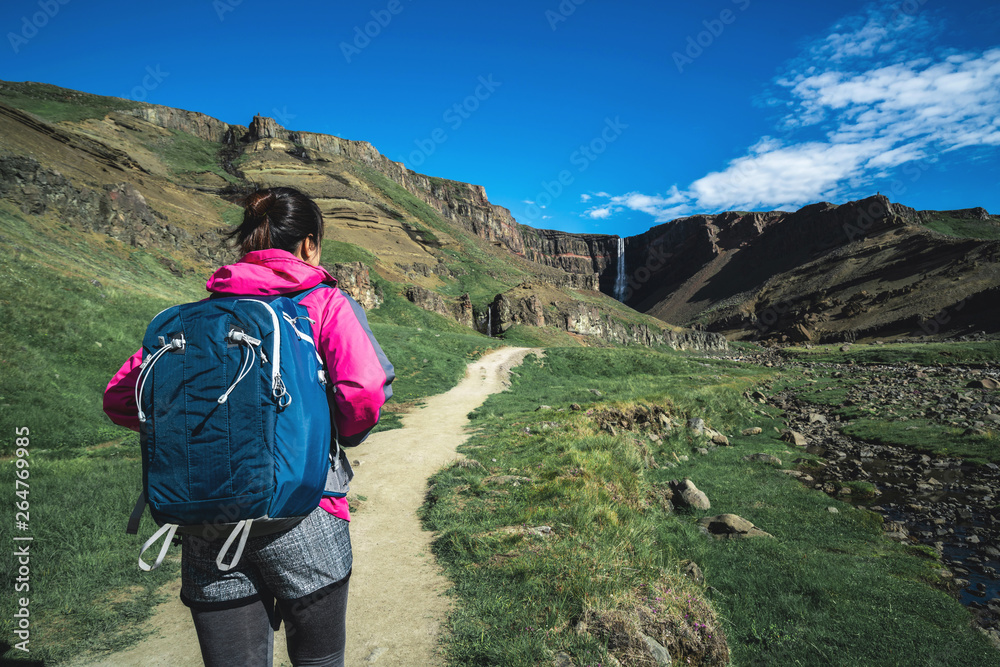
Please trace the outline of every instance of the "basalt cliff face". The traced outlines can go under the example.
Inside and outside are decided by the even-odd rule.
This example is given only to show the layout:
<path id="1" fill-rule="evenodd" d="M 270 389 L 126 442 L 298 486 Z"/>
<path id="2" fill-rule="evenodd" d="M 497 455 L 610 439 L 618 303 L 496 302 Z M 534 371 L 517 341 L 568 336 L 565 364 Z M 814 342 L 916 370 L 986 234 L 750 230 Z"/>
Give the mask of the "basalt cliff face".
<path id="1" fill-rule="evenodd" d="M 483 186 L 432 177 L 414 172 L 382 155 L 369 143 L 342 139 L 335 136 L 286 130 L 270 118 L 256 116 L 245 134 L 240 126 L 230 126 L 233 140 L 255 141 L 270 138 L 280 139 L 302 147 L 306 150 L 324 154 L 343 155 L 372 167 L 424 201 L 445 219 L 489 242 L 504 248 L 517 256 L 579 276 L 598 276 L 600 290 L 610 294 L 613 287 L 617 245 L 617 236 L 572 234 L 551 230 L 540 230 L 517 223 L 508 209 L 490 203 Z"/>
<path id="2" fill-rule="evenodd" d="M 326 266 L 367 309 L 378 309 L 392 294 L 488 335 L 506 335 L 512 327 L 546 328 L 546 340 L 577 340 L 585 344 L 623 343 L 707 350 L 725 349 L 726 339 L 717 333 L 681 329 L 624 307 L 610 299 L 619 238 L 611 236 L 585 236 L 535 229 L 518 224 L 507 209 L 491 204 L 483 187 L 416 173 L 380 154 L 370 143 L 284 128 L 273 119 L 257 115 L 247 126 L 229 124 L 197 112 L 97 96 L 41 84 L 0 83 L 0 217 L 13 210 L 57 240 L 60 234 L 86 234 L 87 243 L 116 242 L 123 257 L 134 251 L 145 260 L 158 262 L 185 281 L 237 257 L 224 239 L 240 216 L 241 195 L 254 186 L 288 185 L 300 189 L 316 201 L 327 220 L 325 240 L 333 244 Z M 17 239 L 0 234 L 0 243 L 17 243 Z"/>
<path id="3" fill-rule="evenodd" d="M 840 205 L 817 203 L 793 212 L 730 212 L 677 219 L 630 238 L 535 229 L 518 223 L 507 209 L 490 203 L 484 187 L 420 174 L 380 154 L 371 143 L 284 128 L 272 118 L 256 115 L 248 126 L 229 124 L 197 112 L 100 97 L 103 112 L 77 122 L 52 123 L 2 102 L 6 91 L 25 96 L 20 84 L 0 83 L 0 127 L 15 137 L 3 158 L 10 176 L 1 194 L 24 208 L 67 207 L 70 200 L 82 202 L 85 227 L 138 246 L 162 244 L 184 252 L 194 246 L 197 261 L 218 262 L 224 257 L 217 248 L 224 227 L 195 223 L 187 216 L 236 202 L 240 184 L 292 185 L 313 196 L 332 225 L 333 240 L 369 249 L 377 258 L 382 277 L 408 286 L 401 292 L 424 307 L 486 332 L 491 318 L 516 324 L 556 326 L 575 335 L 594 335 L 602 340 L 646 342 L 676 328 L 641 323 L 654 333 L 621 333 L 615 307 L 597 309 L 610 318 L 600 327 L 573 290 L 600 292 L 665 322 L 690 326 L 705 349 L 719 346 L 719 336 L 811 340 L 849 340 L 869 336 L 945 336 L 1000 329 L 993 316 L 1000 279 L 996 258 L 1000 219 L 980 208 L 941 212 L 916 211 L 879 196 Z M 176 152 L 188 136 L 217 152 L 217 165 L 196 170 L 172 163 L 164 147 Z M 492 261 L 472 272 L 454 257 L 472 251 L 470 237 Z M 46 86 L 52 99 L 86 100 L 86 94 Z M 505 299 L 511 288 L 532 284 L 537 302 L 520 293 L 512 303 Z M 37 149 L 52 152 L 52 161 L 25 162 Z M 470 292 L 455 300 L 454 283 L 471 284 Z M 79 156 L 93 168 L 79 168 L 72 156 Z"/>

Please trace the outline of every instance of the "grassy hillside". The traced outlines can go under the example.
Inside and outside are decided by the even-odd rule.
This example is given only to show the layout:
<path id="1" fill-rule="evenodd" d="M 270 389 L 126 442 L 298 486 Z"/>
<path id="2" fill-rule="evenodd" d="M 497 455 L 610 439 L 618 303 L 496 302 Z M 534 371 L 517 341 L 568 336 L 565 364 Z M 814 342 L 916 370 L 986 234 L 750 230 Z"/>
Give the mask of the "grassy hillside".
<path id="1" fill-rule="evenodd" d="M 179 573 L 176 558 L 150 574 L 135 566 L 140 543 L 156 528 L 146 516 L 138 538 L 124 535 L 125 522 L 140 489 L 141 466 L 136 434 L 111 424 L 102 411 L 102 392 L 110 377 L 139 344 L 148 321 L 164 307 L 205 297 L 204 275 L 178 279 L 155 254 L 137 250 L 100 235 L 79 232 L 52 218 L 25 217 L 7 202 L 0 202 L 0 277 L 6 287 L 0 297 L 0 456 L 4 480 L 14 480 L 14 429 L 26 427 L 30 430 L 29 485 L 32 584 L 32 659 L 51 663 L 82 651 L 112 651 L 140 638 L 137 629 L 158 600 L 156 590 Z M 399 426 L 395 411 L 455 385 L 469 361 L 499 343 L 413 305 L 398 294 L 398 286 L 385 282 L 386 304 L 372 315 L 373 330 L 396 369 L 395 398 L 387 406 L 380 429 Z M 12 636 L 15 596 L 7 595 L 0 604 L 0 632 L 6 642 Z M 363 250 L 343 244 L 329 248 L 337 261 L 372 260 Z M 5 503 L 0 539 L 10 540 L 13 521 L 13 503 Z M 16 560 L 2 559 L 0 576 L 12 583 Z M 3 659 L 24 657 L 4 644 L 0 648 Z"/>
<path id="2" fill-rule="evenodd" d="M 1000 240 L 1000 222 L 995 219 L 985 220 L 978 220 L 963 218 L 959 218 L 949 215 L 945 212 L 941 212 L 923 224 L 928 228 L 950 236 L 966 238 L 989 240 Z"/>
<path id="3" fill-rule="evenodd" d="M 129 109 L 139 107 L 140 103 L 119 98 L 94 95 L 34 82 L 12 82 L 0 84 L 0 94 L 8 104 L 32 113 L 50 122 L 68 121 L 76 122 L 93 118 L 100 118 L 112 111 Z"/>

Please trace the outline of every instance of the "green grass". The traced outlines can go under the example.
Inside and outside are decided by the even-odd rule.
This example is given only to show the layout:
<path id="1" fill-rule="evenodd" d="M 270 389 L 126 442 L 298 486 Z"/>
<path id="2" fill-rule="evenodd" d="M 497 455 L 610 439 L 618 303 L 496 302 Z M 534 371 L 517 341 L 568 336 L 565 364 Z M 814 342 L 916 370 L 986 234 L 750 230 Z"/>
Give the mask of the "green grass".
<path id="1" fill-rule="evenodd" d="M 977 463 L 993 461 L 1000 462 L 1000 435 L 995 430 L 986 431 L 987 435 L 964 435 L 965 429 L 942 426 L 925 419 L 912 419 L 905 421 L 888 421 L 881 419 L 857 419 L 842 428 L 844 433 L 853 437 L 878 444 L 907 447 L 940 455 L 958 457 Z"/>
<path id="2" fill-rule="evenodd" d="M 17 426 L 28 426 L 33 431 L 35 448 L 68 457 L 83 448 L 123 436 L 122 430 L 112 425 L 102 413 L 102 392 L 114 371 L 138 348 L 147 323 L 165 306 L 202 297 L 203 290 L 198 279 L 178 280 L 148 253 L 125 248 L 122 244 L 94 235 L 76 233 L 77 243 L 60 243 L 52 236 L 64 232 L 57 224 L 37 219 L 34 226 L 18 214 L 0 206 L 0 278 L 6 286 L 0 300 L 0 433 L 11 433 Z M 0 455 L 10 454 L 9 442 L 0 442 Z"/>
<path id="3" fill-rule="evenodd" d="M 156 603 L 162 600 L 156 589 L 179 574 L 179 564 L 170 559 L 154 572 L 141 572 L 136 563 L 142 539 L 149 536 L 155 528 L 147 516 L 143 520 L 138 537 L 124 535 L 125 523 L 140 489 L 140 462 L 136 459 L 120 457 L 122 453 L 57 461 L 35 453 L 33 428 L 29 472 L 30 529 L 17 534 L 34 537 L 32 542 L 12 542 L 13 517 L 6 514 L 0 530 L 0 539 L 7 545 L 30 544 L 29 590 L 23 593 L 30 601 L 30 655 L 12 649 L 0 658 L 29 658 L 45 665 L 83 651 L 109 651 L 119 649 L 141 638 L 140 626 Z M 8 593 L 0 602 L 0 631 L 5 642 L 12 642 L 16 595 Z M 0 560 L 0 571 L 9 591 L 13 592 L 17 561 L 9 557 Z M 2 477 L 13 489 L 14 461 L 2 462 Z"/>
<path id="4" fill-rule="evenodd" d="M 377 257 L 368 250 L 354 244 L 334 240 L 326 238 L 323 241 L 323 246 L 322 259 L 324 264 L 361 262 L 373 270 L 377 262 Z"/>
<path id="5" fill-rule="evenodd" d="M 973 220 L 956 218 L 942 215 L 923 224 L 928 228 L 950 236 L 965 238 L 991 240 L 1000 240 L 1000 221 L 994 219 L 984 220 Z"/>
<path id="6" fill-rule="evenodd" d="M 32 545 L 32 659 L 50 661 L 66 659 L 79 652 L 117 650 L 140 638 L 138 629 L 157 603 L 156 587 L 179 574 L 177 566 L 170 562 L 151 574 L 139 571 L 136 561 L 140 544 L 154 529 L 146 522 L 137 538 L 124 535 L 124 526 L 139 489 L 141 474 L 137 435 L 110 423 L 102 411 L 102 392 L 113 373 L 138 347 L 147 324 L 162 308 L 204 297 L 204 276 L 176 277 L 166 269 L 160 255 L 131 248 L 104 236 L 83 232 L 52 218 L 25 218 L 8 202 L 0 202 L 0 278 L 6 287 L 0 295 L 0 434 L 0 458 L 12 455 L 15 427 L 30 428 L 30 508 Z M 374 331 L 397 370 L 394 399 L 388 405 L 379 429 L 399 426 L 393 407 L 415 403 L 425 396 L 447 390 L 462 377 L 467 362 L 499 343 L 405 301 L 396 285 L 376 279 L 388 296 L 386 306 L 371 313 Z M 373 257 L 354 245 L 330 243 L 326 261 L 373 261 Z M 15 595 L 6 595 L 0 605 L 4 641 L 11 637 Z M 0 526 L 0 539 L 10 546 L 13 502 L 5 503 Z M 0 459 L 2 476 L 13 489 L 14 461 Z M 11 592 L 14 558 L 4 558 L 0 567 Z M 221 206 L 220 216 L 235 216 L 235 207 Z M 2 659 L 25 658 L 14 650 Z"/>
<path id="7" fill-rule="evenodd" d="M 524 325 L 513 325 L 499 337 L 510 346 L 527 347 L 579 347 L 583 344 L 567 332 L 551 327 L 542 328 Z"/>
<path id="8" fill-rule="evenodd" d="M 77 122 L 93 118 L 101 118 L 113 111 L 125 111 L 142 106 L 137 102 L 119 98 L 100 96 L 63 89 L 51 85 L 28 82 L 20 83 L 5 83 L 0 91 L 0 100 L 11 106 L 34 114 L 49 122 L 58 122 L 62 121 Z"/>
<path id="9" fill-rule="evenodd" d="M 799 454 L 770 434 L 783 425 L 775 411 L 746 401 L 741 394 L 751 387 L 794 379 L 797 374 L 646 350 L 550 348 L 542 361 L 529 358 L 515 373 L 510 391 L 491 397 L 474 415 L 480 432 L 463 450 L 484 467 L 452 467 L 435 476 L 423 514 L 428 527 L 440 532 L 433 548 L 455 583 L 456 606 L 446 651 L 450 664 L 546 665 L 555 651 L 568 651 L 577 664 L 606 664 L 607 636 L 575 632 L 576 623 L 594 610 L 627 609 L 636 590 L 679 588 L 707 627 L 725 629 L 734 664 L 789 665 L 995 665 L 995 653 L 970 626 L 970 613 L 936 587 L 939 564 L 922 551 L 884 539 L 879 516 L 850 506 L 804 486 L 769 465 L 744 462 L 741 457 L 757 451 L 776 455 L 787 465 Z M 594 417 L 612 408 L 630 410 L 644 407 L 664 407 L 679 421 L 695 415 L 728 435 L 734 446 L 715 449 L 703 457 L 691 451 L 703 442 L 686 429 L 644 428 L 612 435 L 598 429 Z M 724 512 L 738 513 L 775 537 L 720 542 L 703 536 L 694 524 L 698 517 Z M 669 480 L 690 476 L 712 501 L 712 510 L 665 512 L 656 495 Z M 685 560 L 695 560 L 705 572 L 707 587 L 695 587 L 677 574 Z M 677 599 L 663 599 L 662 613 L 680 628 Z M 516 527 L 550 525 L 555 533 L 547 538 L 525 534 Z M 531 478 L 515 487 L 489 481 L 500 474 Z M 745 437 L 738 434 L 747 426 L 762 426 L 763 435 Z M 555 409 L 535 412 L 542 402 Z M 581 411 L 564 410 L 575 401 Z"/>
<path id="10" fill-rule="evenodd" d="M 841 345 L 817 345 L 810 348 L 791 346 L 783 349 L 781 354 L 791 358 L 811 362 L 883 364 L 914 363 L 925 365 L 945 365 L 993 362 L 1000 358 L 1000 341 L 959 343 L 952 342 L 942 343 L 888 343 L 880 345 L 858 344 L 850 346 L 846 352 L 840 352 Z"/>
<path id="11" fill-rule="evenodd" d="M 170 129 L 170 136 L 156 139 L 145 143 L 145 147 L 162 159 L 172 173 L 177 176 L 210 172 L 231 183 L 236 184 L 240 181 L 224 170 L 219 163 L 219 152 L 224 147 L 221 143 L 212 142 L 182 131 Z"/>
<path id="12" fill-rule="evenodd" d="M 921 401 L 929 394 L 951 395 L 956 392 L 988 400 L 993 392 L 989 390 L 968 389 L 948 375 L 927 377 L 922 385 L 911 387 L 911 391 L 900 391 L 887 401 L 867 401 L 862 397 L 867 387 L 892 381 L 862 367 L 839 378 L 832 378 L 828 372 L 807 382 L 790 382 L 777 389 L 791 388 L 799 398 L 811 403 L 833 408 L 833 414 L 841 418 L 841 430 L 844 434 L 873 443 L 909 448 L 941 455 L 959 457 L 977 463 L 1000 461 L 1000 434 L 994 426 L 988 424 L 981 435 L 966 434 L 966 427 L 937 422 L 924 416 L 926 408 Z M 970 353 L 965 344 L 951 344 L 955 349 L 956 356 Z"/>

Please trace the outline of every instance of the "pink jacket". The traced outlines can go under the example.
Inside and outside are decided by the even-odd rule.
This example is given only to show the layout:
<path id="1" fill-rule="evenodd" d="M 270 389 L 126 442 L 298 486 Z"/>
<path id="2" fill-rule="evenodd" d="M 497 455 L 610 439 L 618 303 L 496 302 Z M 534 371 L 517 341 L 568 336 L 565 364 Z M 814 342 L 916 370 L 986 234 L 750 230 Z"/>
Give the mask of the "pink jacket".
<path id="1" fill-rule="evenodd" d="M 338 289 L 318 289 L 301 300 L 315 322 L 314 331 L 317 346 L 332 384 L 333 399 L 335 403 L 334 417 L 342 445 L 358 445 L 378 422 L 381 407 L 392 394 L 391 383 L 395 377 L 393 368 L 370 331 L 364 311 L 356 301 Z M 271 249 L 248 253 L 235 264 L 220 267 L 209 279 L 206 287 L 210 292 L 231 295 L 273 295 L 300 291 L 324 283 L 335 285 L 336 281 L 325 269 L 307 264 L 286 251 Z M 112 422 L 139 431 L 138 412 L 134 392 L 142 356 L 141 348 L 124 363 L 109 383 L 104 394 L 104 409 Z M 324 498 L 320 507 L 349 521 L 346 499 Z"/>

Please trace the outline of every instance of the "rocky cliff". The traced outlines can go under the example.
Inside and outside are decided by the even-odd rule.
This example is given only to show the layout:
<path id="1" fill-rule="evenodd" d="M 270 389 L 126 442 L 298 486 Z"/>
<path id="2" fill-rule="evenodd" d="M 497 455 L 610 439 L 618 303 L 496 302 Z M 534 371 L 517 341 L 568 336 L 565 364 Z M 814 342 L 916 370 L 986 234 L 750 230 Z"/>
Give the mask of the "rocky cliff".
<path id="1" fill-rule="evenodd" d="M 439 225 L 433 232 L 420 224 L 409 194 L 428 205 L 443 221 L 486 242 L 494 258 L 506 251 L 510 268 L 482 269 L 483 279 L 508 286 L 530 274 L 536 283 L 615 295 L 624 287 L 624 303 L 667 322 L 698 325 L 739 336 L 761 322 L 760 310 L 782 312 L 766 334 L 852 335 L 879 330 L 884 325 L 862 315 L 887 301 L 907 299 L 920 305 L 901 309 L 897 319 L 918 322 L 971 298 L 976 304 L 1000 283 L 992 253 L 976 242 L 929 236 L 925 226 L 941 220 L 941 212 L 918 212 L 879 196 L 841 205 L 818 203 L 793 212 L 731 212 L 682 218 L 625 240 L 613 235 L 572 234 L 520 225 L 507 209 L 489 203 L 484 187 L 418 174 L 383 156 L 370 143 L 284 128 L 271 118 L 256 115 L 248 126 L 232 125 L 200 113 L 46 88 L 44 92 L 0 81 L 0 95 L 13 86 L 18 95 L 43 94 L 58 100 L 81 98 L 84 122 L 44 123 L 31 114 L 0 103 L 0 126 L 38 135 L 101 167 L 74 170 L 69 153 L 57 171 L 42 163 L 14 162 L 33 154 L 31 141 L 21 143 L 22 153 L 4 153 L 6 176 L 0 194 L 39 214 L 51 210 L 135 246 L 196 247 L 198 257 L 211 263 L 220 260 L 219 231 L 191 221 L 218 203 L 210 198 L 228 191 L 226 183 L 248 176 L 254 180 L 305 187 L 343 234 L 339 241 L 377 249 L 391 280 L 414 282 L 413 301 L 473 325 L 486 314 L 502 322 L 540 322 L 582 335 L 599 329 L 606 340 L 642 340 L 659 334 L 616 333 L 610 325 L 598 325 L 584 302 L 554 313 L 528 299 L 506 303 L 503 292 L 475 293 L 475 302 L 453 304 L 432 296 L 443 280 L 456 279 L 441 251 L 455 252 L 464 242 Z M 179 131 L 218 145 L 218 159 L 225 171 L 183 168 L 156 147 L 175 145 Z M 976 208 L 944 213 L 952 221 L 990 224 L 996 217 Z M 836 308 L 807 319 L 785 301 L 826 303 L 827 295 Z M 825 272 L 844 277 L 833 291 L 815 286 Z M 948 268 L 925 256 L 934 246 L 947 248 Z M 179 189 L 207 193 L 194 208 Z M 913 256 L 936 270 L 914 275 Z M 885 280 L 885 271 L 904 280 Z M 958 290 L 948 281 L 965 281 Z"/>

